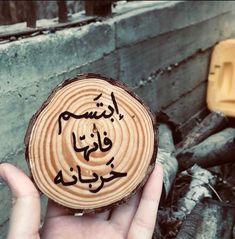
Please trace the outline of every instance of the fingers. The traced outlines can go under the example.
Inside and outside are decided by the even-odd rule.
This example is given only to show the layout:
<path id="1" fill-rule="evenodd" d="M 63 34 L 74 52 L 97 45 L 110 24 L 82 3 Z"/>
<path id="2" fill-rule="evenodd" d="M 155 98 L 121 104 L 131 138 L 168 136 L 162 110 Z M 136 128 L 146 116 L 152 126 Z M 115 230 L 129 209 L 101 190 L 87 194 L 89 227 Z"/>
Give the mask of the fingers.
<path id="1" fill-rule="evenodd" d="M 13 238 L 22 239 L 27 239 L 37 237 L 40 225 L 40 201 L 39 194 L 35 187 L 29 178 L 23 172 L 12 165 L 4 163 L 0 165 L 0 177 L 7 183 L 10 188 L 14 198 L 14 202 L 11 215 L 10 222 L 9 230 L 8 239 L 15 239 Z"/>
<path id="2" fill-rule="evenodd" d="M 156 220 L 157 212 L 161 194 L 162 189 L 163 175 L 163 170 L 161 165 L 157 165 L 151 175 L 144 189 L 140 202 L 129 231 L 128 238 L 132 238 L 136 239 L 140 238 L 151 239 L 152 237 L 153 232 Z"/>
<path id="3" fill-rule="evenodd" d="M 110 219 L 114 226 L 118 227 L 118 230 L 124 235 L 125 239 L 128 232 L 132 221 L 137 209 L 139 203 L 140 197 L 140 193 L 138 193 L 132 197 L 128 202 L 114 209 L 113 211 Z"/>

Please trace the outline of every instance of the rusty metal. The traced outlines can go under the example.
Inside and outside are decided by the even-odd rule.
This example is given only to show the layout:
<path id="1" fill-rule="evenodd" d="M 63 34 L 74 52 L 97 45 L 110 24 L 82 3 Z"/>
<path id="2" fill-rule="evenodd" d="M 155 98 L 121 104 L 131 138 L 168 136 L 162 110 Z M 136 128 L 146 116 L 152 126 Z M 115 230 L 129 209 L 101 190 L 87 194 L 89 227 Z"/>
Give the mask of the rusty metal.
<path id="1" fill-rule="evenodd" d="M 68 21 L 67 11 L 68 13 L 67 2 L 64 0 L 59 0 L 57 1 L 58 7 L 58 15 L 59 23 L 64 23 Z"/>
<path id="2" fill-rule="evenodd" d="M 36 28 L 36 22 L 37 18 L 36 11 L 36 2 L 34 1 L 28 1 L 26 6 L 27 10 L 27 18 L 26 16 L 27 27 L 34 28 Z"/>
<path id="3" fill-rule="evenodd" d="M 115 1 L 110 0 L 102 1 L 88 0 L 90 1 L 85 1 L 85 9 L 86 15 L 91 16 L 100 16 L 104 17 L 112 14 L 112 3 Z"/>
<path id="4" fill-rule="evenodd" d="M 96 21 L 101 19 L 98 17 L 104 17 L 110 15 L 112 12 L 112 4 L 116 0 L 93 1 L 95 0 L 84 1 L 86 14 L 85 16 L 81 17 L 81 19 L 73 21 L 68 21 L 68 14 L 67 2 L 64 0 L 57 0 L 58 8 L 58 17 L 59 23 L 53 26 L 49 27 L 36 27 L 37 15 L 36 9 L 37 5 L 37 1 L 24 1 L 25 10 L 26 14 L 26 18 L 27 28 L 20 30 L 16 30 L 4 32 L 0 33 L 0 41 L 16 40 L 19 38 L 23 38 L 33 36 L 40 34 L 45 34 L 48 32 L 52 33 L 58 30 L 70 27 L 75 27 L 88 24 Z"/>

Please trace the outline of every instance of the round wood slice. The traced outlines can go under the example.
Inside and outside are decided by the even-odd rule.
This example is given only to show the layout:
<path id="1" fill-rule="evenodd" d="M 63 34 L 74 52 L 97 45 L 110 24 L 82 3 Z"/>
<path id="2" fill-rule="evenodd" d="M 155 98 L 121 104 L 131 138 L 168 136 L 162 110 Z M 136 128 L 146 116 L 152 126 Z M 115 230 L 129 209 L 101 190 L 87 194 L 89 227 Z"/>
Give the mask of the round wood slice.
<path id="1" fill-rule="evenodd" d="M 68 208 L 83 212 L 100 211 L 107 209 L 126 201 L 139 189 L 144 185 L 154 166 L 157 150 L 157 141 L 154 117 L 140 99 L 135 95 L 122 83 L 96 74 L 88 73 L 66 81 L 56 87 L 47 100 L 31 120 L 25 137 L 26 151 L 26 157 L 28 161 L 33 179 L 39 190 L 55 202 Z"/>

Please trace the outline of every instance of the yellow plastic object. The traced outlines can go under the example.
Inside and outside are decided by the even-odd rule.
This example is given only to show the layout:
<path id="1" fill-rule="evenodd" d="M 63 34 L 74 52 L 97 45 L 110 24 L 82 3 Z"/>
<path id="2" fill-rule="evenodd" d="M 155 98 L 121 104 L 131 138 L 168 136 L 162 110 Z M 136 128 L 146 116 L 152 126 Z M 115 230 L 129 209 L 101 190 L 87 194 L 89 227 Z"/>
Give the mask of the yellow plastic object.
<path id="1" fill-rule="evenodd" d="M 235 117 L 235 39 L 230 39 L 219 43 L 214 49 L 212 55 L 208 80 L 207 100 L 208 108 L 212 111 L 222 111 L 225 115 Z"/>

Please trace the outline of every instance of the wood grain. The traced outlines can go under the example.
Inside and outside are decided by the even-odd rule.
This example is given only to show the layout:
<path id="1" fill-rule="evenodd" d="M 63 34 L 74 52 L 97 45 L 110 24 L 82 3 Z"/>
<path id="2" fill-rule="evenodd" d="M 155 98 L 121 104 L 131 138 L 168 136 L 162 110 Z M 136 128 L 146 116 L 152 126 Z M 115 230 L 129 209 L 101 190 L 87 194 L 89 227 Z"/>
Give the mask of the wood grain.
<path id="1" fill-rule="evenodd" d="M 59 204 L 69 208 L 81 210 L 85 212 L 104 209 L 112 205 L 117 205 L 124 202 L 144 184 L 153 168 L 156 156 L 157 142 L 154 118 L 148 109 L 139 98 L 129 91 L 126 86 L 119 82 L 94 74 L 84 74 L 74 79 L 66 81 L 55 89 L 47 100 L 31 120 L 25 137 L 26 149 L 26 154 L 33 178 L 40 191 Z M 112 115 L 109 117 L 91 118 L 92 113 L 96 115 Z M 93 178 L 95 182 L 82 182 Z M 64 185 L 70 181 L 72 185 Z M 109 113 L 112 111 L 110 107 L 113 108 L 113 114 Z"/>

